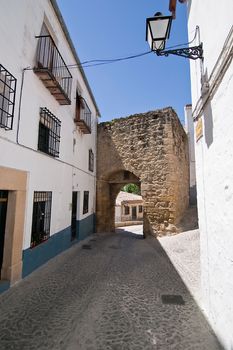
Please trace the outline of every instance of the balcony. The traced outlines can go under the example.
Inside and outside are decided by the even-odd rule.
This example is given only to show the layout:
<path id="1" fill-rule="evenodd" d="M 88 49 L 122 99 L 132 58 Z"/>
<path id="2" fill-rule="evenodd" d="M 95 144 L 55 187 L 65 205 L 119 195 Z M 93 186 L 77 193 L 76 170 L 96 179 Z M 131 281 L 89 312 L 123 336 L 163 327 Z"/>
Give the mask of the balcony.
<path id="1" fill-rule="evenodd" d="M 38 41 L 36 61 L 36 65 L 34 71 L 38 76 L 45 86 L 56 99 L 60 105 L 71 105 L 71 96 L 72 76 L 63 59 L 53 40 L 50 35 L 43 35 L 41 36 L 37 36 Z"/>
<path id="2" fill-rule="evenodd" d="M 84 98 L 78 95 L 76 99 L 76 116 L 74 120 L 76 124 L 77 125 L 78 125 L 82 133 L 87 134 L 91 134 L 91 112 Z"/>

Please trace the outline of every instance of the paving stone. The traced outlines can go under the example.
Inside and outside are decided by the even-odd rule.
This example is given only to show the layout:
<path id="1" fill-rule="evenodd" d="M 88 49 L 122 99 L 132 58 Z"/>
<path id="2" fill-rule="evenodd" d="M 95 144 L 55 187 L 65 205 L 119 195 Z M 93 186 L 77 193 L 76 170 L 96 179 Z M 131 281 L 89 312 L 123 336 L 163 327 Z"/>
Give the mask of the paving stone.
<path id="1" fill-rule="evenodd" d="M 91 241 L 92 250 L 82 250 L 82 244 L 75 246 L 46 264 L 5 293 L 0 296 L 0 349 L 9 350 L 133 350 L 214 350 L 222 349 L 195 301 L 171 262 L 159 241 L 153 238 L 142 239 L 139 235 L 141 229 L 137 227 L 129 233 L 127 228 L 116 233 L 95 235 Z M 174 303 L 166 304 L 162 302 L 162 295 L 181 295 L 184 301 L 182 305 Z M 185 245 L 180 244 L 178 249 L 185 250 Z"/>

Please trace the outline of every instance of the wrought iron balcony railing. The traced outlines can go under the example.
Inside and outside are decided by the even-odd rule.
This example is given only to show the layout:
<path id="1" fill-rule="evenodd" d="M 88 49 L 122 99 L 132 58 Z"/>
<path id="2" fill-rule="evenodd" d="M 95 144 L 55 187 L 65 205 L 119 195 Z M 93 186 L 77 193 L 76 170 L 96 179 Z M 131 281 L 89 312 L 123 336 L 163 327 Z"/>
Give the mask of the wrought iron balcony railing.
<path id="1" fill-rule="evenodd" d="M 38 41 L 36 61 L 36 65 L 34 71 L 39 77 L 50 92 L 61 105 L 66 105 L 71 104 L 71 96 L 72 76 L 62 57 L 53 40 L 50 35 L 43 35 L 35 37 L 39 40 Z"/>
<path id="2" fill-rule="evenodd" d="M 91 116 L 91 112 L 84 98 L 80 96 L 77 96 L 76 103 L 76 113 L 75 122 L 79 127 L 82 132 L 86 134 L 90 134 L 91 132 L 91 123 L 92 119 Z"/>

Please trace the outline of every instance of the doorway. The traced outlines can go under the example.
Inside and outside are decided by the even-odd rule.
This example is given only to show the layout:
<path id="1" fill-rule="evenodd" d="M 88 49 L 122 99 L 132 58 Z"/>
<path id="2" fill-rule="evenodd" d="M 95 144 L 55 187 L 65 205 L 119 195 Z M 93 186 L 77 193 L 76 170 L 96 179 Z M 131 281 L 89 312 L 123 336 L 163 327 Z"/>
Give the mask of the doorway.
<path id="1" fill-rule="evenodd" d="M 5 231 L 6 221 L 7 207 L 8 195 L 8 191 L 4 190 L 0 190 L 0 279 L 1 277 L 1 271 L 3 260 L 4 249 Z"/>
<path id="2" fill-rule="evenodd" d="M 77 191 L 73 191 L 72 194 L 72 206 L 71 223 L 71 240 L 77 239 L 78 238 L 77 229 L 77 197 Z"/>
<path id="3" fill-rule="evenodd" d="M 134 206 L 132 208 L 132 220 L 136 220 L 137 216 L 137 208 L 138 207 Z"/>

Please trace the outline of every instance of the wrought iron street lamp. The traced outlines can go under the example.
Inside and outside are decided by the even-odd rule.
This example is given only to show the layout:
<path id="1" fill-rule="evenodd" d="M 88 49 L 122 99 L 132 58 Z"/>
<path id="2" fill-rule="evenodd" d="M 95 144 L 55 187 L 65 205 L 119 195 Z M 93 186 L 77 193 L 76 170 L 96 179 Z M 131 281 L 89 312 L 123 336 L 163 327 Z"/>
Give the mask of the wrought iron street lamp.
<path id="1" fill-rule="evenodd" d="M 163 16 L 161 12 L 157 12 L 153 17 L 147 18 L 146 23 L 146 39 L 152 51 L 153 51 L 159 56 L 167 56 L 171 54 L 180 56 L 195 60 L 199 58 L 202 59 L 203 57 L 203 53 L 202 44 L 195 46 L 185 48 L 181 48 L 170 50 L 164 50 L 165 48 L 166 40 L 169 38 L 172 21 L 172 16 Z"/>

